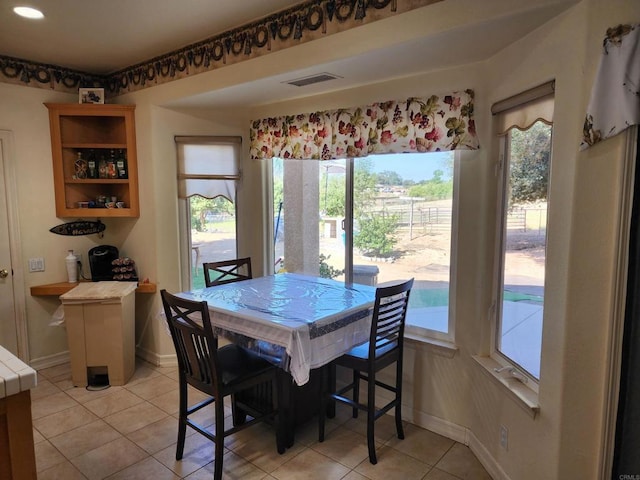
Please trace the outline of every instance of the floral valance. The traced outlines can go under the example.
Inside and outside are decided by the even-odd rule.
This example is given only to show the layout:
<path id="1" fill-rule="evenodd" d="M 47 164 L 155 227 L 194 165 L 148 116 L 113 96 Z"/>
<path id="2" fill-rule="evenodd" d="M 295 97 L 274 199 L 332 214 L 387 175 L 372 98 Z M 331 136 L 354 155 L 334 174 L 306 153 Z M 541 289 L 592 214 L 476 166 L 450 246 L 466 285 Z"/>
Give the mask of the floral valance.
<path id="1" fill-rule="evenodd" d="M 584 124 L 583 137 L 580 147 L 581 151 L 601 141 L 618 134 L 634 124 L 640 124 L 640 24 L 634 25 L 621 25 L 607 30 L 603 45 L 603 51 L 586 116 Z"/>
<path id="2" fill-rule="evenodd" d="M 479 149 L 474 118 L 473 89 L 441 95 L 433 95 L 427 98 L 411 98 L 401 101 L 388 101 L 365 106 L 271 118 L 252 121 L 250 131 L 250 154 L 253 159 L 273 158 L 314 159 L 322 160 L 363 157 L 374 154 L 448 151 L 458 149 Z"/>

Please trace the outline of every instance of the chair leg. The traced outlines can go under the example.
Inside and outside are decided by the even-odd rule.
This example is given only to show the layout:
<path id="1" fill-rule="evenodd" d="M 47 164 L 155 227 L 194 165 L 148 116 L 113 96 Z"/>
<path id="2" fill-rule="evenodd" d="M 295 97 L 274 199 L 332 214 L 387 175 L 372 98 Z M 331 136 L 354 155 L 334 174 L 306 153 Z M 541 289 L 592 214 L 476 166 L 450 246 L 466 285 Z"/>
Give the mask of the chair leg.
<path id="1" fill-rule="evenodd" d="M 214 470 L 214 480 L 222 480 L 223 468 L 224 442 L 224 433 L 225 429 L 224 424 L 224 404 L 221 398 L 220 402 L 216 398 L 215 405 L 215 447 Z"/>
<path id="2" fill-rule="evenodd" d="M 357 405 L 359 402 L 359 388 L 360 372 L 354 368 L 353 373 L 353 400 Z M 358 407 L 353 407 L 352 418 L 358 418 Z"/>
<path id="3" fill-rule="evenodd" d="M 188 406 L 187 391 L 186 381 L 180 379 L 179 384 L 179 415 L 178 436 L 176 450 L 176 460 L 181 460 L 183 456 L 186 433 L 187 410 Z"/>
<path id="4" fill-rule="evenodd" d="M 375 449 L 375 429 L 374 431 L 376 410 L 375 403 L 375 373 L 371 371 L 368 372 L 367 407 L 367 440 L 370 463 L 375 465 L 377 463 L 377 459 Z"/>
<path id="5" fill-rule="evenodd" d="M 395 395 L 396 399 L 395 412 L 395 420 L 397 432 L 397 437 L 400 439 L 404 439 L 404 434 L 402 422 L 401 406 L 402 402 L 402 360 L 398 360 L 396 368 L 397 368 L 396 375 L 396 391 Z"/>

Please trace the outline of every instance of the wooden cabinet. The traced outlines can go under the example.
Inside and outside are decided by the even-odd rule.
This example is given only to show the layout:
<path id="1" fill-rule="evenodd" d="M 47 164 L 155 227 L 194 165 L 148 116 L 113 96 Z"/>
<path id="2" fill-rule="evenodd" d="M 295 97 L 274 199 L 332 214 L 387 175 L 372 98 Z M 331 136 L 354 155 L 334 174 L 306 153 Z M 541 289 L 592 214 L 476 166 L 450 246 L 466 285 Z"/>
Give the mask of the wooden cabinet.
<path id="1" fill-rule="evenodd" d="M 76 104 L 45 104 L 49 111 L 55 191 L 56 217 L 139 217 L 138 181 L 134 113 L 135 106 L 128 105 Z M 104 160 L 104 168 L 101 175 L 101 160 Z M 111 163 L 120 163 L 120 169 Z M 90 162 L 96 163 L 89 169 Z"/>

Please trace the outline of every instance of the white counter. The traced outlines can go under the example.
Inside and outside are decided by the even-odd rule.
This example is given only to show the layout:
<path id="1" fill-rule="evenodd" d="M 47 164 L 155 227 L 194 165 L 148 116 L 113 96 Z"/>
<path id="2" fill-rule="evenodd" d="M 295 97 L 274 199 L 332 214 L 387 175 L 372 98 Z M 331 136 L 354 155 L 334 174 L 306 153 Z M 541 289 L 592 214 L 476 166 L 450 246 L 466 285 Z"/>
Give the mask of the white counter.
<path id="1" fill-rule="evenodd" d="M 37 384 L 37 376 L 36 371 L 27 365 L 7 350 L 0 346 L 0 398 L 4 398 L 34 388 Z"/>

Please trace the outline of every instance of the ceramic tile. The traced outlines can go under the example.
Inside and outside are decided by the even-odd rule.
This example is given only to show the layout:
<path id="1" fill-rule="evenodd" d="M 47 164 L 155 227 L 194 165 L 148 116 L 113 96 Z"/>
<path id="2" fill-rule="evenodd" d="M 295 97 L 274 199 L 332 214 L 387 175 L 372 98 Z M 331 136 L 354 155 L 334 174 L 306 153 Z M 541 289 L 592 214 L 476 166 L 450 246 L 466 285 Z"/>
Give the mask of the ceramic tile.
<path id="1" fill-rule="evenodd" d="M 177 435 L 178 397 L 177 368 L 157 367 L 138 359 L 134 378 L 124 386 L 114 386 L 98 392 L 72 386 L 69 364 L 38 371 L 38 386 L 31 390 L 36 458 L 39 480 L 128 479 L 210 479 L 213 475 L 214 443 L 188 427 L 184 456 L 180 462 L 175 460 Z M 429 480 L 486 480 L 491 478 L 469 449 L 446 438 L 411 424 L 404 423 L 405 440 L 397 440 L 393 415 L 385 415 L 376 422 L 375 428 L 378 465 L 369 464 L 366 440 L 366 421 L 362 411 L 358 419 L 351 419 L 351 408 L 338 404 L 335 418 L 326 420 L 324 443 L 317 442 L 317 420 L 313 419 L 296 430 L 294 446 L 281 455 L 277 453 L 273 426 L 261 423 L 226 437 L 223 480 L 281 480 L 298 479 L 386 480 L 398 478 Z M 207 428 L 212 428 L 214 423 L 213 406 L 208 406 L 190 417 Z M 231 427 L 230 398 L 225 398 L 225 426 Z M 190 403 L 194 404 L 206 396 L 190 387 Z"/>
<path id="2" fill-rule="evenodd" d="M 65 461 L 65 457 L 48 441 L 43 441 L 34 445 L 34 449 L 36 462 L 36 468 L 37 472 L 43 471 Z"/>
<path id="3" fill-rule="evenodd" d="M 35 388 L 31 389 L 31 398 L 32 402 L 39 399 L 56 393 L 60 393 L 61 390 L 54 384 L 48 380 L 44 379 L 39 379 L 38 384 Z"/>
<path id="4" fill-rule="evenodd" d="M 197 434 L 186 437 L 182 460 L 176 460 L 176 445 L 174 444 L 153 455 L 156 459 L 181 477 L 185 477 L 203 467 L 214 460 L 214 443 L 202 435 Z"/>
<path id="5" fill-rule="evenodd" d="M 84 407 L 80 405 L 76 405 L 70 408 L 38 419 L 33 421 L 34 426 L 45 438 L 50 438 L 61 434 L 92 422 L 99 418 Z"/>
<path id="6" fill-rule="evenodd" d="M 84 406 L 96 415 L 100 417 L 105 417 L 139 404 L 143 402 L 141 398 L 124 389 L 115 391 L 109 395 L 102 396 L 86 402 Z"/>
<path id="7" fill-rule="evenodd" d="M 232 452 L 229 452 L 224 455 L 223 464 L 223 480 L 264 480 L 267 474 L 254 465 Z M 214 462 L 210 462 L 205 466 L 186 477 L 187 480 L 212 480 L 214 473 Z"/>
<path id="8" fill-rule="evenodd" d="M 35 420 L 70 408 L 78 405 L 79 404 L 63 392 L 59 392 L 39 399 L 32 402 L 31 408 L 32 414 L 32 419 Z"/>
<path id="9" fill-rule="evenodd" d="M 457 442 L 436 465 L 437 468 L 451 474 L 464 480 L 491 480 L 491 478 L 482 465 L 473 454 L 469 448 Z"/>
<path id="10" fill-rule="evenodd" d="M 354 431 L 340 426 L 329 434 L 325 433 L 325 440 L 321 443 L 317 442 L 311 446 L 312 449 L 338 462 L 351 468 L 354 468 L 364 460 L 368 458 L 368 450 L 366 437 Z"/>
<path id="11" fill-rule="evenodd" d="M 129 391 L 146 400 L 151 400 L 165 393 L 178 390 L 178 382 L 162 375 L 136 383 L 133 385 L 127 385 L 125 386 Z"/>
<path id="12" fill-rule="evenodd" d="M 394 436 L 385 444 L 391 447 L 421 461 L 434 466 L 456 442 L 434 433 L 411 424 L 406 424 L 404 427 L 405 438 L 401 440 Z"/>
<path id="13" fill-rule="evenodd" d="M 434 467 L 424 478 L 423 480 L 459 480 L 459 478 L 451 474 L 439 469 Z"/>
<path id="14" fill-rule="evenodd" d="M 171 480 L 180 479 L 174 473 L 152 457 L 149 457 L 141 461 L 124 469 L 119 472 L 106 478 L 109 480 L 147 480 L 151 479 L 156 480 Z"/>
<path id="15" fill-rule="evenodd" d="M 265 424 L 257 424 L 229 437 L 230 442 L 225 445 L 236 453 L 268 473 L 272 472 L 281 465 L 292 458 L 303 450 L 307 448 L 299 443 L 296 443 L 282 454 L 277 453 L 275 433 L 271 427 Z"/>
<path id="16" fill-rule="evenodd" d="M 50 441 L 67 459 L 72 459 L 121 437 L 118 432 L 101 419 L 57 436 L 50 439 Z"/>
<path id="17" fill-rule="evenodd" d="M 160 420 L 128 434 L 127 437 L 150 454 L 153 454 L 176 443 L 177 442 L 178 420 L 172 417 L 166 417 Z M 187 435 L 191 435 L 195 433 L 193 429 L 187 428 Z"/>
<path id="18" fill-rule="evenodd" d="M 97 480 L 102 479 L 142 460 L 147 457 L 146 453 L 126 438 L 122 437 L 92 450 L 70 461 L 90 480 Z"/>
<path id="19" fill-rule="evenodd" d="M 90 390 L 84 387 L 72 387 L 64 391 L 71 397 L 78 402 L 83 404 L 90 401 L 107 396 L 111 395 L 123 389 L 123 387 L 119 386 L 108 386 L 110 387 L 97 390 Z"/>
<path id="20" fill-rule="evenodd" d="M 114 427 L 117 430 L 123 434 L 127 434 L 137 430 L 155 422 L 167 416 L 167 414 L 148 402 L 143 402 L 111 415 L 104 417 L 104 420 Z"/>
<path id="21" fill-rule="evenodd" d="M 339 480 L 349 473 L 350 469 L 326 456 L 311 449 L 306 449 L 273 471 L 271 475 L 279 480 Z"/>
<path id="22" fill-rule="evenodd" d="M 38 480 L 86 480 L 86 478 L 70 461 L 67 460 L 43 471 L 39 472 L 37 476 Z"/>
<path id="23" fill-rule="evenodd" d="M 355 468 L 355 471 L 372 480 L 387 480 L 391 478 L 401 478 L 405 480 L 419 480 L 423 478 L 432 467 L 427 464 L 387 446 L 385 446 L 377 450 L 377 459 L 378 461 L 376 465 L 371 464 L 368 458 Z"/>
<path id="24" fill-rule="evenodd" d="M 53 383 L 64 380 L 71 380 L 71 363 L 65 363 L 59 365 L 39 370 L 38 371 L 38 375 L 43 377 L 47 379 Z"/>

